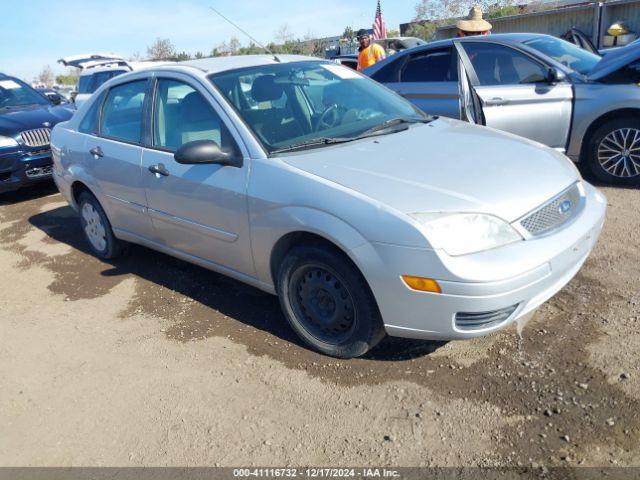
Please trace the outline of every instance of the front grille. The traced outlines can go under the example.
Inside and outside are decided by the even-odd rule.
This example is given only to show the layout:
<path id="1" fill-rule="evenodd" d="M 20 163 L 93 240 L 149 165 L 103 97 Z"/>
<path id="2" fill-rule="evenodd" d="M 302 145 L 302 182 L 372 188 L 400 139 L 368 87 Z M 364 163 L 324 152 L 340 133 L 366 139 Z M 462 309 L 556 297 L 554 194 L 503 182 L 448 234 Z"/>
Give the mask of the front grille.
<path id="1" fill-rule="evenodd" d="M 40 128 L 21 132 L 21 136 L 22 140 L 27 146 L 32 147 L 41 147 L 49 145 L 50 143 L 51 130 L 48 128 Z"/>
<path id="2" fill-rule="evenodd" d="M 31 168 L 25 171 L 26 176 L 31 179 L 48 177 L 52 176 L 53 168 L 52 164 L 47 166 Z"/>
<path id="3" fill-rule="evenodd" d="M 458 312 L 455 317 L 455 325 L 461 330 L 478 330 L 492 327 L 504 322 L 514 313 L 518 306 L 518 304 L 512 306 L 497 310 L 485 312 Z"/>
<path id="4" fill-rule="evenodd" d="M 576 216 L 581 206 L 582 197 L 578 182 L 530 214 L 520 221 L 520 225 L 529 233 L 534 236 L 538 236 L 549 232 L 560 227 Z"/>
<path id="5" fill-rule="evenodd" d="M 31 150 L 27 152 L 26 151 L 27 155 L 31 157 L 43 155 L 47 155 L 51 153 L 51 149 L 48 147 L 46 148 L 40 148 L 36 150 Z"/>

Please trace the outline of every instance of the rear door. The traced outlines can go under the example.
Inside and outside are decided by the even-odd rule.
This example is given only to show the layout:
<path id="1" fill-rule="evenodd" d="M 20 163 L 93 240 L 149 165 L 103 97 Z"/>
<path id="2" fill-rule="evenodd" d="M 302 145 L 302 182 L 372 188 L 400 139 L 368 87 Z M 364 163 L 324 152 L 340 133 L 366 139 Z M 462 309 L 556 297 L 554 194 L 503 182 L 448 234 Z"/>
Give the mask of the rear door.
<path id="1" fill-rule="evenodd" d="M 88 133 L 85 144 L 85 168 L 98 187 L 96 193 L 100 192 L 99 199 L 105 209 L 114 228 L 146 238 L 150 238 L 154 232 L 146 211 L 146 202 L 141 173 L 143 119 L 147 96 L 148 80 L 144 78 L 113 86 L 91 106 L 99 111 L 95 128 L 91 125 L 89 112 L 85 118 L 89 121 L 87 125 L 81 125 L 80 130 Z"/>
<path id="2" fill-rule="evenodd" d="M 513 133 L 539 142 L 562 151 L 566 148 L 572 115 L 573 89 L 571 83 L 566 81 L 551 84 L 548 80 L 549 66 L 526 53 L 510 46 L 484 41 L 480 42 L 466 41 L 455 43 L 458 49 L 469 74 L 469 81 L 473 90 L 479 96 L 484 121 L 487 126 Z"/>
<path id="3" fill-rule="evenodd" d="M 151 111 L 151 130 L 143 156 L 142 169 L 149 210 L 159 243 L 173 250 L 193 256 L 242 273 L 253 273 L 246 192 L 249 164 L 240 146 L 239 137 L 228 127 L 226 115 L 218 105 L 214 106 L 207 91 L 189 77 L 177 74 L 155 79 L 154 100 Z M 212 140 L 223 149 L 245 158 L 242 168 L 212 164 L 187 165 L 176 162 L 173 154 L 184 144 L 198 140 Z"/>
<path id="4" fill-rule="evenodd" d="M 423 50 L 403 56 L 402 62 L 397 65 L 395 70 L 388 73 L 393 73 L 393 77 L 387 79 L 387 85 L 426 113 L 454 118 L 460 118 L 460 94 L 458 80 L 458 74 L 457 55 L 452 47 L 446 47 L 437 49 Z M 373 78 L 377 80 L 376 76 L 384 76 L 385 71 L 381 70 Z"/>

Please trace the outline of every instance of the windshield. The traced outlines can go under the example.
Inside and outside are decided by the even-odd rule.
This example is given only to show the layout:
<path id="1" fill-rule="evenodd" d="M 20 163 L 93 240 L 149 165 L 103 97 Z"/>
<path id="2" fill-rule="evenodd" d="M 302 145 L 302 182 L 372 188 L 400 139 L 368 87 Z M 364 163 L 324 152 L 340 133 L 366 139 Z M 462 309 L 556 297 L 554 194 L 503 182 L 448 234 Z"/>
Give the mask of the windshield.
<path id="1" fill-rule="evenodd" d="M 18 107 L 32 105 L 49 105 L 48 100 L 42 95 L 24 83 L 14 78 L 0 78 L 0 109 Z"/>
<path id="2" fill-rule="evenodd" d="M 551 37 L 543 37 L 526 41 L 524 44 L 539 51 L 560 63 L 583 75 L 587 75 L 602 58 L 598 55 L 587 51 L 567 41 Z"/>
<path id="3" fill-rule="evenodd" d="M 384 127 L 385 122 L 401 118 L 410 121 L 423 121 L 427 117 L 408 102 L 375 82 L 341 65 L 325 62 L 309 61 L 252 67 L 211 75 L 210 79 L 237 111 L 270 153 L 303 143 L 308 144 L 328 139 L 340 139 L 355 138 L 377 127 Z"/>

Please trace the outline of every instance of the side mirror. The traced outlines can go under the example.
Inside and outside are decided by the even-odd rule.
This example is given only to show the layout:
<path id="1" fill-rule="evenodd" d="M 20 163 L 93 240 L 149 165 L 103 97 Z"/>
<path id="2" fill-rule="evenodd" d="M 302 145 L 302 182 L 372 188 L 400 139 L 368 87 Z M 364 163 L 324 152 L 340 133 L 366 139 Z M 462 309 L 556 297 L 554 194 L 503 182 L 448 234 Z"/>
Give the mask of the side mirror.
<path id="1" fill-rule="evenodd" d="M 242 167 L 242 159 L 234 152 L 229 152 L 222 150 L 216 142 L 209 140 L 197 140 L 185 144 L 180 147 L 174 155 L 176 162 L 183 164 L 217 164 L 227 166 Z"/>
<path id="2" fill-rule="evenodd" d="M 554 67 L 550 67 L 547 72 L 547 77 L 546 79 L 549 84 L 554 84 L 559 83 L 565 80 L 567 78 L 566 77 L 565 73 L 560 71 Z"/>
<path id="3" fill-rule="evenodd" d="M 58 95 L 53 95 L 49 97 L 50 103 L 55 106 L 57 106 L 61 104 L 62 102 L 62 98 Z"/>

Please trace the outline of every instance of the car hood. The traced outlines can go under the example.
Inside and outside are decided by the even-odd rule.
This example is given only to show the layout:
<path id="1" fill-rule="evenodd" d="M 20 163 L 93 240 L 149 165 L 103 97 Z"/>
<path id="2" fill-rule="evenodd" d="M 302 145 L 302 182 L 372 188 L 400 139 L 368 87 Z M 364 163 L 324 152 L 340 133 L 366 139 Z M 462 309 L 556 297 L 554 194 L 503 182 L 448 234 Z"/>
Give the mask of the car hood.
<path id="1" fill-rule="evenodd" d="M 58 123 L 68 120 L 72 117 L 73 113 L 71 109 L 64 106 L 37 106 L 17 110 L 0 111 L 0 135 L 9 136 L 14 136 L 19 132 L 27 130 L 46 127 L 45 123 L 49 123 L 48 128 L 51 128 Z"/>
<path id="2" fill-rule="evenodd" d="M 287 164 L 336 183 L 365 195 L 403 213 L 432 212 L 468 212 L 489 213 L 511 222 L 539 206 L 578 180 L 580 176 L 574 165 L 560 153 L 536 143 L 510 134 L 449 119 L 438 119 L 426 125 L 416 125 L 403 132 L 375 137 L 364 140 L 281 157 Z"/>
<path id="3" fill-rule="evenodd" d="M 630 45 L 615 50 L 603 56 L 601 60 L 592 68 L 587 77 L 590 80 L 598 80 L 640 59 L 640 44 Z"/>

